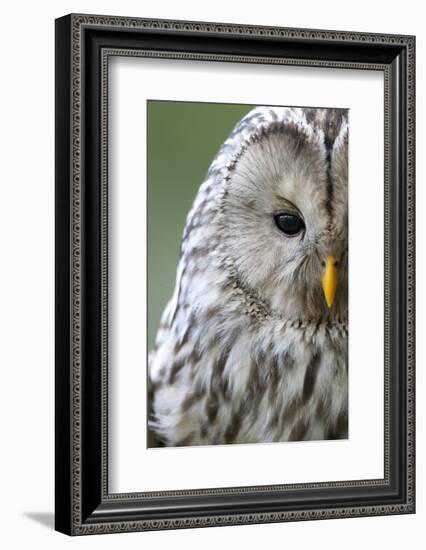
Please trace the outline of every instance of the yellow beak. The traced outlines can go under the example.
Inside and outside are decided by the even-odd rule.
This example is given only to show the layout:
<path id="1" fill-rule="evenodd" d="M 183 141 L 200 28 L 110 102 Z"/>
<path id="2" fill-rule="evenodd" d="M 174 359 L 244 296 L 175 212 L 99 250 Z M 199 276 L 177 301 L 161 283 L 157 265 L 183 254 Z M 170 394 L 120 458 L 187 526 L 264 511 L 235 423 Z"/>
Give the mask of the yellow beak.
<path id="1" fill-rule="evenodd" d="M 326 259 L 324 271 L 322 277 L 322 285 L 327 305 L 330 309 L 333 304 L 337 287 L 338 276 L 337 267 L 336 268 L 337 263 L 336 259 L 332 256 L 328 256 Z"/>

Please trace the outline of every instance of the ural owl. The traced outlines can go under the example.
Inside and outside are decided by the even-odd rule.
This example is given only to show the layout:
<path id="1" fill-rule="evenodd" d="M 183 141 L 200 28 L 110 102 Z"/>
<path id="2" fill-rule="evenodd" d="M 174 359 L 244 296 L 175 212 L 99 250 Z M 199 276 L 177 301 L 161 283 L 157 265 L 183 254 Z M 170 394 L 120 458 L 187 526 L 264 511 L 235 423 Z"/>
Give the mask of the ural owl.
<path id="1" fill-rule="evenodd" d="M 347 190 L 348 168 L 348 119 L 346 110 L 305 108 L 257 107 L 239 122 L 215 158 L 189 212 L 183 236 L 174 294 L 164 311 L 149 364 L 150 431 L 159 445 L 171 446 L 334 439 L 347 437 L 348 417 L 347 319 L 348 315 L 348 211 Z"/>

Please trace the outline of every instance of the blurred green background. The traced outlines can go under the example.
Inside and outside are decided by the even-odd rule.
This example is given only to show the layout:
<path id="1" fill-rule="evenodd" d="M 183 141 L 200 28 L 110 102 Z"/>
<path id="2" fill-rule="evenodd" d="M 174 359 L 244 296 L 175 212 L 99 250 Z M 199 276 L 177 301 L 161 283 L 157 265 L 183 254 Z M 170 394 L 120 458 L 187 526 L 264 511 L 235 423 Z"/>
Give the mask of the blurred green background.
<path id="1" fill-rule="evenodd" d="M 148 350 L 152 350 L 163 309 L 173 293 L 181 239 L 186 218 L 198 189 L 203 181 L 209 166 L 215 155 L 238 121 L 252 109 L 252 105 L 159 101 L 149 100 L 147 106 L 147 135 L 148 189 L 147 201 L 148 223 Z"/>

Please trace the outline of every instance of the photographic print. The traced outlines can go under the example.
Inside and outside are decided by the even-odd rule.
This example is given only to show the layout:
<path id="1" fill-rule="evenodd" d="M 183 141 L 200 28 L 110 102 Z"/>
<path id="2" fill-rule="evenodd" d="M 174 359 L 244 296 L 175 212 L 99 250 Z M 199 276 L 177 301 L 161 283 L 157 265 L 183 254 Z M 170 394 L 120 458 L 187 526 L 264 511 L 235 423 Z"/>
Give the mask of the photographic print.
<path id="1" fill-rule="evenodd" d="M 147 104 L 148 189 L 148 361 L 148 447 L 213 445 L 343 439 L 348 438 L 348 148 L 349 118 L 347 109 L 288 106 L 262 106 L 149 100 Z"/>
<path id="2" fill-rule="evenodd" d="M 70 14 L 55 21 L 55 269 L 55 529 L 70 535 L 78 535 L 415 513 L 415 222 L 415 36 L 97 15 Z"/>

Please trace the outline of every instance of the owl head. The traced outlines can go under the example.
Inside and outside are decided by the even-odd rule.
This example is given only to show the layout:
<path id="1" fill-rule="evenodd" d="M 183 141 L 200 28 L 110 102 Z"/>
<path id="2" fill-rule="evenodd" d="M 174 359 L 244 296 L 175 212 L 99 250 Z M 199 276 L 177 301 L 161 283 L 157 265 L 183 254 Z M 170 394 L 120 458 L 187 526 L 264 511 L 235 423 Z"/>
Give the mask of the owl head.
<path id="1" fill-rule="evenodd" d="M 247 131 L 244 139 L 227 166 L 225 190 L 221 206 L 225 249 L 243 286 L 254 290 L 276 312 L 287 318 L 298 319 L 313 319 L 333 317 L 344 318 L 347 314 L 348 243 L 348 211 L 347 188 L 348 162 L 348 125 L 346 111 L 333 109 L 283 109 L 261 108 L 249 114 L 251 131 Z M 248 121 L 244 119 L 235 134 L 242 132 Z"/>
<path id="2" fill-rule="evenodd" d="M 216 262 L 216 273 L 224 269 L 242 291 L 256 297 L 276 316 L 297 321 L 346 320 L 348 304 L 347 288 L 348 270 L 348 124 L 347 111 L 341 109 L 287 108 L 259 107 L 249 113 L 236 127 L 215 158 L 189 216 L 182 247 L 183 258 L 188 260 L 185 265 L 190 265 L 193 250 L 198 248 L 201 237 L 209 253 L 201 260 L 201 269 L 208 284 L 200 293 L 200 300 L 210 292 L 217 275 L 208 276 Z"/>

